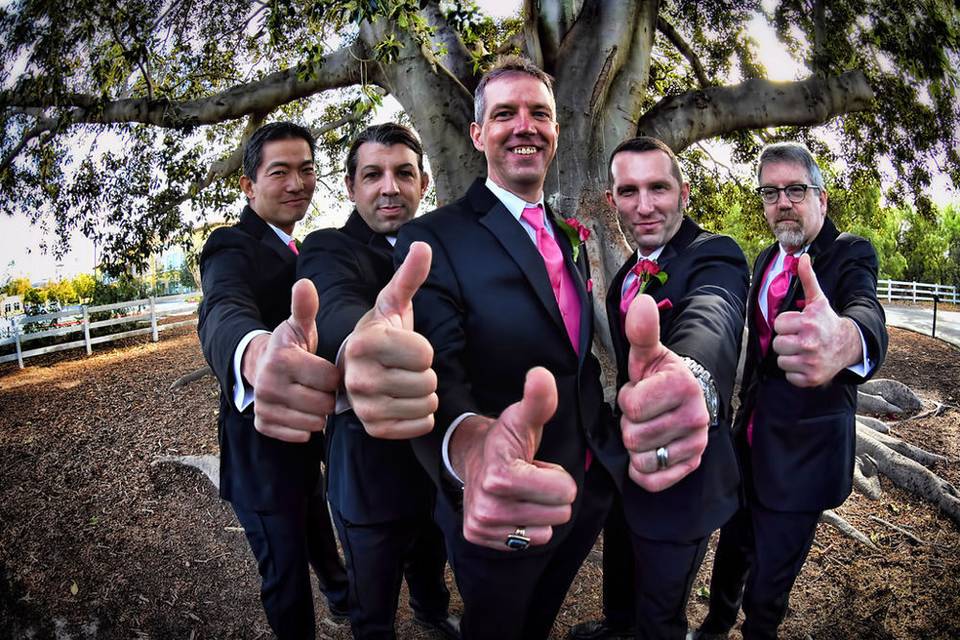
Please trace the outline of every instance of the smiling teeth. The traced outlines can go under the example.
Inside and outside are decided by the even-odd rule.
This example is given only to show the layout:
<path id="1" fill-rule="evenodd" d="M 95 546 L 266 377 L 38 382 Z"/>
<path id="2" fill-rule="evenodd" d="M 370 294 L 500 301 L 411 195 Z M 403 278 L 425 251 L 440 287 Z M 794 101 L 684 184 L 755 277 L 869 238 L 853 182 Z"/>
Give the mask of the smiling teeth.
<path id="1" fill-rule="evenodd" d="M 520 147 L 514 149 L 513 152 L 517 154 L 524 155 L 531 155 L 537 152 L 536 147 Z"/>

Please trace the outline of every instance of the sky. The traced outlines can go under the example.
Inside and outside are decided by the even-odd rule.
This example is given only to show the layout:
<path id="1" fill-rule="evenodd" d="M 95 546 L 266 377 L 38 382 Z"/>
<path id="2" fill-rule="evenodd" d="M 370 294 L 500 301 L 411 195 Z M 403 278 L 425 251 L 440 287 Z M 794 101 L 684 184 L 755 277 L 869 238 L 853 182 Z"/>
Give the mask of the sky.
<path id="1" fill-rule="evenodd" d="M 94 271 L 96 260 L 94 244 L 77 232 L 73 233 L 69 241 L 70 251 L 59 260 L 40 250 L 42 235 L 38 228 L 31 226 L 26 216 L 0 218 L 0 284 L 10 277 L 28 277 L 34 282 L 73 276 Z M 751 35 L 757 40 L 762 58 L 773 80 L 793 80 L 798 78 L 800 70 L 777 42 L 772 29 L 758 16 L 751 28 Z M 521 0 L 480 0 L 476 3 L 487 13 L 495 17 L 503 17 L 517 14 Z M 949 187 L 949 182 L 943 174 L 934 179 L 931 192 L 934 201 L 940 205 L 956 200 L 960 195 Z M 331 209 L 342 214 L 325 221 L 321 226 L 339 224 L 347 214 L 350 206 L 330 201 L 330 206 L 318 202 L 325 190 L 318 186 L 315 203 L 325 210 Z M 388 97 L 385 108 L 376 120 L 385 121 L 400 107 Z M 711 153 L 722 161 L 727 154 L 726 149 L 711 147 Z M 48 243 L 52 243 L 53 237 L 47 237 Z"/>

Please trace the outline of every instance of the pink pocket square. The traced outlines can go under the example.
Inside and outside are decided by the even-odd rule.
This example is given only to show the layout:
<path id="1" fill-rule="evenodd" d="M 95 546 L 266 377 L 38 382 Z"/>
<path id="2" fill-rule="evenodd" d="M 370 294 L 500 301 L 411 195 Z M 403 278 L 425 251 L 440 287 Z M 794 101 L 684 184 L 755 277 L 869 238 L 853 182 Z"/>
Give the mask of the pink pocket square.
<path id="1" fill-rule="evenodd" d="M 804 298 L 800 298 L 796 300 L 796 308 L 802 311 L 805 307 L 806 302 Z"/>
<path id="2" fill-rule="evenodd" d="M 663 311 L 672 309 L 673 306 L 671 301 L 668 299 L 664 299 L 657 303 L 658 310 Z"/>
<path id="3" fill-rule="evenodd" d="M 586 289 L 587 293 L 591 293 L 593 289 L 593 283 L 592 278 L 588 278 L 586 282 Z"/>

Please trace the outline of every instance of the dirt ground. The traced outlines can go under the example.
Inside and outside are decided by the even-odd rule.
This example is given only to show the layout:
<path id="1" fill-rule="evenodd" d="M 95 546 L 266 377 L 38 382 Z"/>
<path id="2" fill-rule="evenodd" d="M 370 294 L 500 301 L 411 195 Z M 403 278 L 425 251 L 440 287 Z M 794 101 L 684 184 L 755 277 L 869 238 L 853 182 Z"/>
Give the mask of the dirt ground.
<path id="1" fill-rule="evenodd" d="M 194 330 L 186 327 L 165 333 L 157 344 L 139 338 L 87 358 L 80 351 L 28 360 L 27 369 L 0 368 L 0 638 L 271 638 L 258 598 L 258 578 L 254 562 L 234 515 L 204 476 L 192 469 L 153 462 L 161 455 L 216 454 L 217 385 L 208 377 L 176 391 L 168 390 L 172 380 L 204 364 Z M 784 638 L 960 638 L 960 528 L 931 505 L 897 489 L 883 479 L 883 496 L 874 502 L 855 494 L 837 511 L 877 543 L 876 553 L 821 524 L 813 549 L 792 595 L 791 610 L 781 632 Z M 933 470 L 956 485 L 960 479 L 960 351 L 942 342 L 891 328 L 891 349 L 880 376 L 895 378 L 913 387 L 923 397 L 953 406 L 940 416 L 902 423 L 893 430 L 900 437 L 950 458 Z M 552 635 L 561 639 L 571 624 L 599 616 L 600 548 L 596 548 L 578 575 Z M 712 555 L 708 555 L 688 607 L 692 626 L 706 614 L 706 590 Z M 320 637 L 350 638 L 349 627 L 329 621 L 322 597 L 316 598 Z M 431 637 L 412 624 L 404 598 L 397 630 L 401 638 Z M 908 530 L 923 542 L 918 543 L 872 518 L 878 518 Z M 454 595 L 453 610 L 462 608 Z"/>

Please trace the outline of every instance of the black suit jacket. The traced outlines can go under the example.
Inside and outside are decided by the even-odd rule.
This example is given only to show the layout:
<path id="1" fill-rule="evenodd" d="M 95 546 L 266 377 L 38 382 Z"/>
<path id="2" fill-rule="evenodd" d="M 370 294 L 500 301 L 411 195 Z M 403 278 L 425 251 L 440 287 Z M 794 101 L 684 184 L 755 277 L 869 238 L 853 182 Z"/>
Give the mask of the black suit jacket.
<path id="1" fill-rule="evenodd" d="M 272 330 L 290 315 L 291 290 L 295 274 L 296 256 L 248 205 L 236 225 L 215 230 L 205 244 L 200 261 L 201 278 L 204 297 L 199 309 L 198 329 L 204 354 L 221 386 L 219 425 L 221 496 L 243 508 L 257 510 L 287 509 L 297 506 L 311 494 L 319 477 L 323 445 L 322 434 L 314 434 L 308 444 L 288 443 L 262 435 L 254 429 L 253 404 L 241 413 L 232 401 L 234 384 L 233 361 L 235 350 L 244 335 L 256 329 Z"/>
<path id="2" fill-rule="evenodd" d="M 352 410 L 329 418 L 326 426 L 328 499 L 349 523 L 368 525 L 431 512 L 434 498 L 433 485 L 417 461 L 408 441 L 387 440 L 370 437 Z M 377 295 L 393 275 L 393 249 L 385 237 L 372 231 L 355 210 L 342 228 L 319 230 L 307 236 L 298 261 L 298 276 L 310 278 L 317 287 L 320 303 L 317 324 L 319 339 L 317 354 L 333 362 L 343 341 L 353 330 L 357 322 L 375 303 Z"/>
<path id="3" fill-rule="evenodd" d="M 571 344 L 548 278 L 543 259 L 525 230 L 481 180 L 476 181 L 463 198 L 402 226 L 394 259 L 401 262 L 413 240 L 429 242 L 434 252 L 430 274 L 413 301 L 416 327 L 434 345 L 434 368 L 438 376 L 439 407 L 433 432 L 412 442 L 419 459 L 436 482 L 442 483 L 441 443 L 449 423 L 467 411 L 494 417 L 521 398 L 526 372 L 535 365 L 547 368 L 556 378 L 559 400 L 557 412 L 545 426 L 536 459 L 562 464 L 582 489 L 587 446 L 597 455 L 593 464 L 622 465 L 622 443 L 612 436 L 610 407 L 603 401 L 599 363 L 590 351 L 593 333 L 592 295 L 586 289 L 589 272 L 584 247 L 575 263 L 569 242 L 560 229 L 555 235 L 580 297 L 581 307 L 579 356 Z M 557 528 L 548 549 L 562 540 L 569 525 Z M 574 521 L 582 490 L 574 507 Z"/>
<path id="4" fill-rule="evenodd" d="M 663 285 L 654 279 L 645 291 L 658 302 L 669 299 L 673 306 L 660 312 L 660 339 L 664 345 L 680 355 L 695 359 L 711 373 L 719 395 L 718 423 L 710 427 L 707 446 L 698 469 L 673 486 L 661 492 L 649 493 L 626 477 L 622 481 L 625 514 L 632 530 L 643 537 L 659 540 L 690 540 L 705 536 L 726 522 L 739 506 L 740 478 L 731 435 L 731 401 L 741 343 L 748 282 L 748 266 L 742 251 L 731 238 L 706 232 L 685 216 L 676 234 L 665 246 L 657 261 L 668 277 Z M 627 273 L 637 260 L 633 253 L 611 282 L 606 301 L 618 371 L 618 388 L 628 381 L 628 357 L 629 347 L 620 318 L 621 288 Z"/>
<path id="5" fill-rule="evenodd" d="M 746 473 L 750 474 L 754 495 L 768 509 L 788 512 L 819 511 L 840 505 L 851 492 L 855 449 L 856 386 L 866 380 L 845 369 L 826 385 L 814 388 L 799 388 L 788 383 L 771 346 L 765 357 L 761 357 L 756 321 L 757 295 L 766 269 L 779 250 L 776 243 L 763 250 L 756 261 L 747 312 L 749 336 L 735 432 Z M 839 234 L 831 219 L 825 218 L 823 227 L 808 250 L 821 287 L 832 308 L 840 315 L 852 319 L 861 329 L 874 366 L 868 377 L 879 368 L 885 356 L 887 343 L 884 313 L 876 294 L 878 264 L 874 249 L 867 240 L 847 233 Z M 794 278 L 779 311 L 799 310 L 798 300 L 804 295 L 798 278 Z M 755 411 L 752 448 L 746 445 L 746 425 Z"/>

